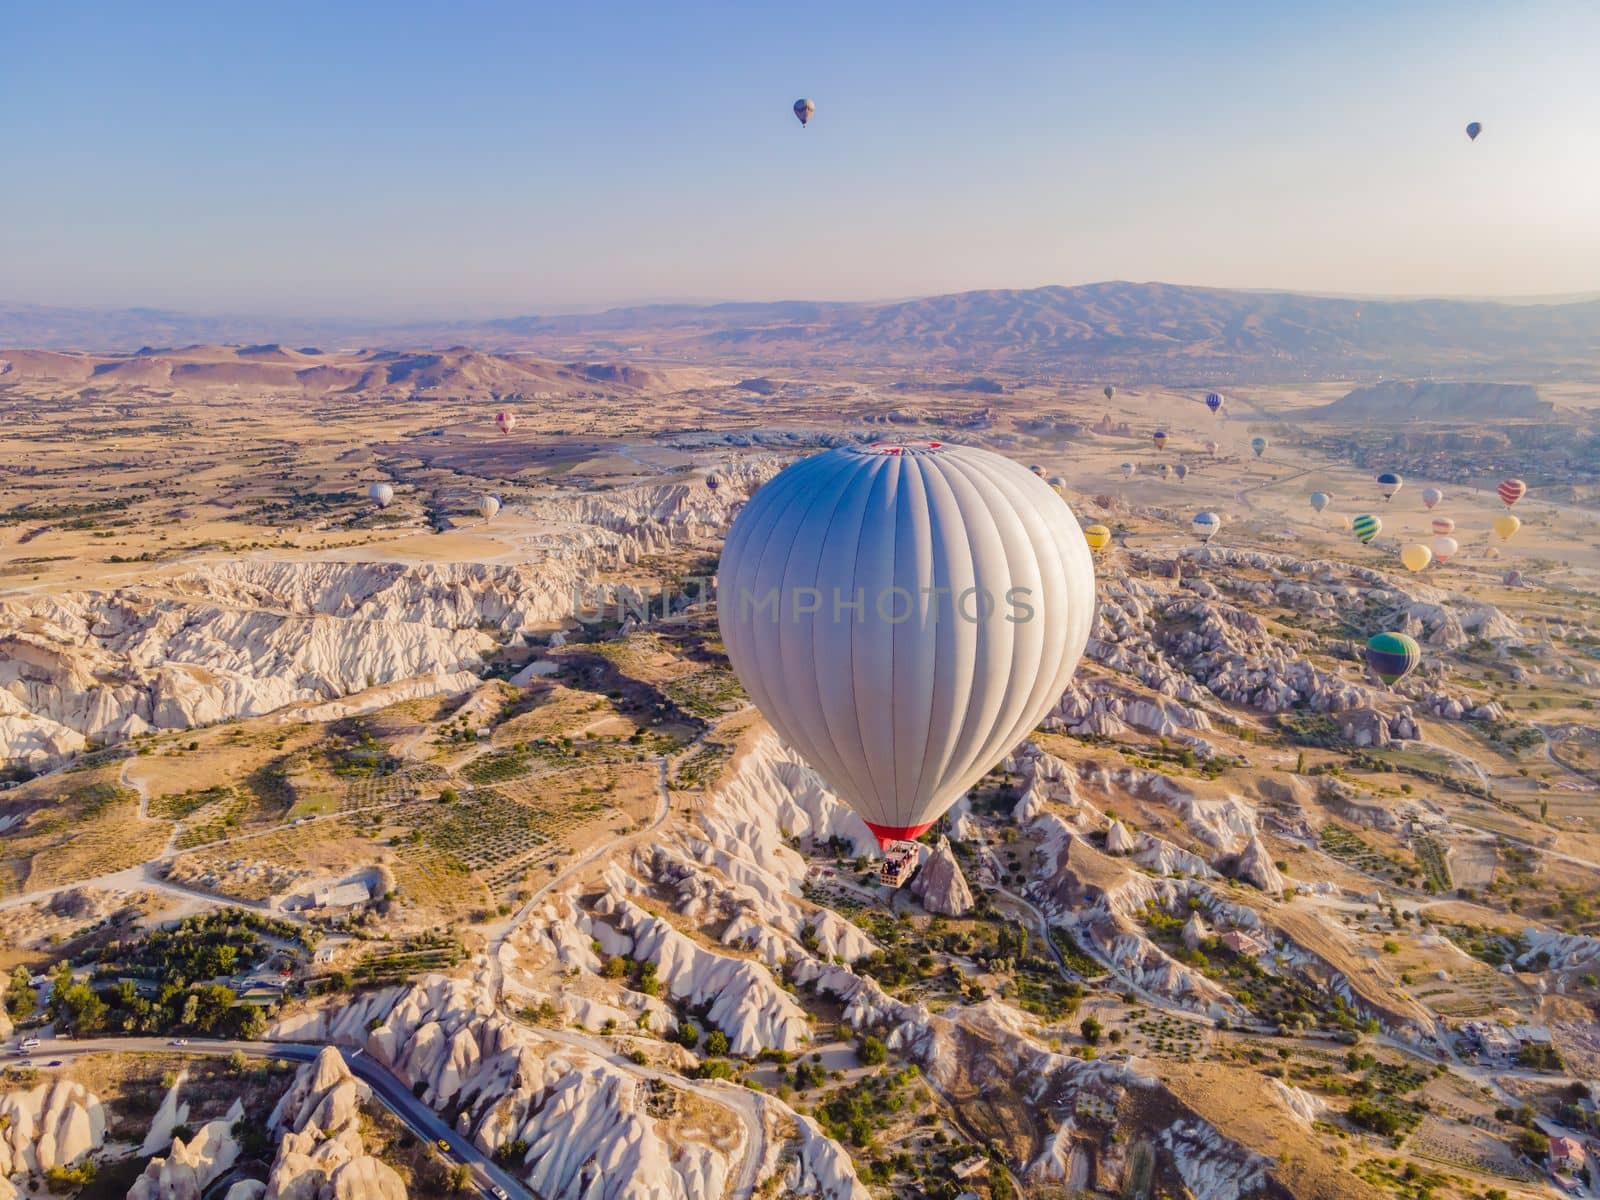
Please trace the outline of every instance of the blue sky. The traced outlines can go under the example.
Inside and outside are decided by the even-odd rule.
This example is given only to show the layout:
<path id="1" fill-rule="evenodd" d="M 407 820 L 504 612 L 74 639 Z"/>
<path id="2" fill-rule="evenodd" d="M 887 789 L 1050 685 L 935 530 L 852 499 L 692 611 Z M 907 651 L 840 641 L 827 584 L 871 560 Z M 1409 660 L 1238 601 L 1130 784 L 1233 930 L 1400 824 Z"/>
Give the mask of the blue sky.
<path id="1" fill-rule="evenodd" d="M 13 5 L 0 72 L 0 300 L 310 314 L 479 315 L 662 298 L 869 298 L 1116 278 L 1364 293 L 1529 295 L 1600 289 L 1600 6 L 1589 0 L 1518 3 L 1018 3 L 993 7 L 951 2 L 760 5 L 746 3 L 422 4 L 356 1 L 327 5 Z M 797 95 L 814 97 L 818 116 L 802 131 L 788 111 Z M 1474 118 L 1487 127 L 1475 145 L 1461 131 Z"/>

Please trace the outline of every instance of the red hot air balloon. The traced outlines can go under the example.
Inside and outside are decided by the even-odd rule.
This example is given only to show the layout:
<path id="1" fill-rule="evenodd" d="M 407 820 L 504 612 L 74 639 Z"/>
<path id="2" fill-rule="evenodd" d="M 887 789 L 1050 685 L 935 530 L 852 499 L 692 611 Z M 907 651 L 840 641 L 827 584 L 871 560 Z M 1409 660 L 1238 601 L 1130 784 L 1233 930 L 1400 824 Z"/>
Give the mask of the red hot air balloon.
<path id="1" fill-rule="evenodd" d="M 1527 493 L 1527 484 L 1520 479 L 1510 478 L 1500 482 L 1497 488 L 1497 493 L 1502 501 L 1508 508 L 1512 506 Z"/>
<path id="2" fill-rule="evenodd" d="M 502 410 L 497 413 L 495 420 L 501 434 L 508 434 L 515 428 L 517 421 L 515 414 L 508 410 Z"/>

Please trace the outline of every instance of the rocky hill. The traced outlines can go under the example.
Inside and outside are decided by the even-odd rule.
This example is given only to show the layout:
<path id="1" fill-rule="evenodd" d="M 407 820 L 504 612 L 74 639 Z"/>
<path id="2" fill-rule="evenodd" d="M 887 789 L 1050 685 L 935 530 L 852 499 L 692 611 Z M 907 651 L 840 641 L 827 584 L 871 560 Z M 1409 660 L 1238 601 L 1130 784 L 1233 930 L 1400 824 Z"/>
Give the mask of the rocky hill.
<path id="1" fill-rule="evenodd" d="M 821 364 L 853 363 L 939 365 L 956 369 L 1062 373 L 1130 379 L 1278 380 L 1445 372 L 1469 377 L 1600 368 L 1600 301 L 1529 305 L 1447 300 L 1368 300 L 1188 287 L 1159 283 L 1105 282 L 1072 287 L 974 291 L 891 303 L 791 302 L 644 306 L 583 315 L 530 316 L 471 323 L 292 322 L 267 318 L 194 318 L 143 309 L 101 313 L 31 307 L 0 308 L 0 345 L 125 350 L 198 341 L 324 342 L 405 348 L 467 345 L 568 355 L 577 346 L 592 354 L 638 353 L 699 362 Z M 581 378 L 628 382 L 581 365 L 570 370 Z"/>
<path id="2" fill-rule="evenodd" d="M 1510 419 L 1548 419 L 1555 413 L 1555 404 L 1541 399 L 1535 386 L 1522 384 L 1390 380 L 1355 389 L 1334 402 L 1306 415 L 1331 421 L 1395 423 L 1413 421 L 1461 421 L 1475 418 Z"/>

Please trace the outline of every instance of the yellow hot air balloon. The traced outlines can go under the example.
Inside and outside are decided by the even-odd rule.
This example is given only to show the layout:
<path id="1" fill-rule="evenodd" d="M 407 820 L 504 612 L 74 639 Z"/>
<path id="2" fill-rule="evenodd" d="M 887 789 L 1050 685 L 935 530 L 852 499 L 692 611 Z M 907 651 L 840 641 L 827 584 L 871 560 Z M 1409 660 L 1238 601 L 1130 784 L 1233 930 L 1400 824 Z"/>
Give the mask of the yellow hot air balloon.
<path id="1" fill-rule="evenodd" d="M 1085 539 L 1090 548 L 1097 552 L 1109 544 L 1112 538 L 1112 531 L 1106 526 L 1102 524 L 1092 524 L 1083 530 Z"/>
<path id="2" fill-rule="evenodd" d="M 1412 572 L 1418 572 L 1427 567 L 1432 560 L 1433 556 L 1432 552 L 1428 546 L 1420 544 L 1408 544 L 1403 547 L 1400 554 L 1403 565 Z"/>
<path id="3" fill-rule="evenodd" d="M 1508 513 L 1493 521 L 1493 532 L 1503 541 L 1509 541 L 1521 527 L 1522 522 L 1514 515 Z"/>

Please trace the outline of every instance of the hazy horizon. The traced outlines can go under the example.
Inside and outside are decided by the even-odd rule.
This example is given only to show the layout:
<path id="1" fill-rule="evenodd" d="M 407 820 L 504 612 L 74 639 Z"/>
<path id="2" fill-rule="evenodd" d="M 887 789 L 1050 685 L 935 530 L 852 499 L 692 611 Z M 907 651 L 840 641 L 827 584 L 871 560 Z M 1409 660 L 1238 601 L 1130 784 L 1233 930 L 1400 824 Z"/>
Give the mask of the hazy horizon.
<path id="1" fill-rule="evenodd" d="M 854 298 L 827 296 L 775 295 L 748 297 L 714 296 L 672 296 L 621 298 L 583 303 L 553 303 L 525 309 L 483 307 L 457 308 L 447 313 L 437 309 L 385 313 L 347 309 L 300 312 L 130 304 L 43 303 L 25 298 L 0 296 L 0 310 L 33 309 L 87 314 L 140 312 L 201 320 L 318 320 L 378 325 L 445 325 L 453 322 L 472 323 L 546 317 L 597 315 L 615 311 L 662 307 L 711 307 L 736 304 L 771 305 L 802 303 L 884 306 L 958 293 L 930 293 Z M 1253 295 L 1295 295 L 1313 298 L 1381 303 L 1388 302 L 1440 301 L 1524 306 L 1576 304 L 1600 300 L 1600 290 L 1541 295 L 1517 294 L 1372 293 L 1266 287 L 1221 287 L 1216 285 L 1158 280 L 1096 279 L 1073 283 L 1051 282 L 1022 287 L 999 284 L 961 290 L 965 293 L 1023 292 L 1055 288 L 1069 289 L 1114 285 L 1163 287 L 1230 292 Z"/>
<path id="2" fill-rule="evenodd" d="M 1116 279 L 1161 279 L 1196 286 L 1335 295 L 1492 299 L 1594 294 L 1600 244 L 1600 92 L 1590 82 L 1600 9 L 1567 0 L 1544 0 L 1516 11 L 1430 1 L 1399 10 L 1363 2 L 1332 12 L 1249 3 L 1206 11 L 1163 1 L 1133 14 L 1026 2 L 998 16 L 943 3 L 757 13 L 704 2 L 669 12 L 640 4 L 543 11 L 490 3 L 445 15 L 414 5 L 291 6 L 269 25 L 235 12 L 201 20 L 183 7 L 139 14 L 109 5 L 19 13 L 0 103 L 31 118 L 8 130 L 8 192 L 0 204 L 0 295 L 36 305 L 408 319 L 586 311 L 634 304 L 792 299 L 857 301 Z M 816 99 L 816 119 L 802 130 L 788 110 L 796 95 Z M 1486 125 L 1475 144 L 1462 131 L 1469 119 Z"/>

